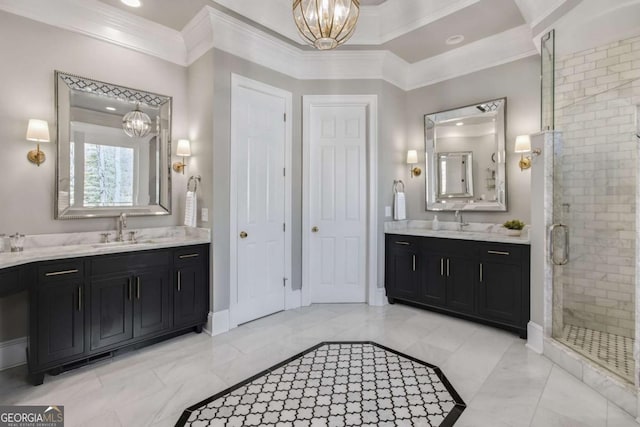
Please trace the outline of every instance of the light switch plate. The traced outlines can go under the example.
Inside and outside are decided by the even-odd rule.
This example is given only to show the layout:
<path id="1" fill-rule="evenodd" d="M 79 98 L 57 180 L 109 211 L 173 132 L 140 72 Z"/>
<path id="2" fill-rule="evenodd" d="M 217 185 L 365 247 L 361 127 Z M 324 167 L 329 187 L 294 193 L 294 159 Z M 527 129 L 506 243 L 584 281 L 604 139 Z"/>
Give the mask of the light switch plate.
<path id="1" fill-rule="evenodd" d="M 391 217 L 392 215 L 392 213 L 391 206 L 385 206 L 385 217 Z"/>
<path id="2" fill-rule="evenodd" d="M 209 213 L 208 208 L 202 208 L 201 213 L 201 218 L 202 222 L 208 222 L 209 218 Z"/>

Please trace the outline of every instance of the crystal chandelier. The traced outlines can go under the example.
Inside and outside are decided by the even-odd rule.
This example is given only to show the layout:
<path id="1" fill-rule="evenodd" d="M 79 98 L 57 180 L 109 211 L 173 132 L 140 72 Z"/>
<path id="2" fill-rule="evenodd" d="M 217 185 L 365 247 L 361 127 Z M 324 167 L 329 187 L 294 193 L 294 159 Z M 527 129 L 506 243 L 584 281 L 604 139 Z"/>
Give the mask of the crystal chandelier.
<path id="1" fill-rule="evenodd" d="M 143 137 L 150 133 L 151 125 L 151 120 L 148 115 L 140 110 L 139 105 L 137 105 L 135 109 L 124 116 L 122 122 L 122 126 L 125 133 L 130 137 Z"/>
<path id="2" fill-rule="evenodd" d="M 360 0 L 293 0 L 293 14 L 296 25 L 300 33 L 307 42 L 320 50 L 330 50 L 346 42 L 354 32 L 359 15 Z"/>

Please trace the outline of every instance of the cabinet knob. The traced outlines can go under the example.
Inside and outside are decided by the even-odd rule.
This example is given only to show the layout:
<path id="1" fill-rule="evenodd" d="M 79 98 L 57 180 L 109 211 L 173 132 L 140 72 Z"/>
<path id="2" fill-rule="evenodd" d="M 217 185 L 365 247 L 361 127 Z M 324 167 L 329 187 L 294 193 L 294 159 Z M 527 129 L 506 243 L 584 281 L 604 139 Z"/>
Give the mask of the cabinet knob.
<path id="1" fill-rule="evenodd" d="M 319 232 L 319 227 L 315 226 L 313 226 L 311 230 L 314 234 L 315 233 Z"/>
<path id="2" fill-rule="evenodd" d="M 240 238 L 244 239 L 248 237 L 248 233 L 244 232 L 246 231 L 241 231 L 240 234 Z"/>

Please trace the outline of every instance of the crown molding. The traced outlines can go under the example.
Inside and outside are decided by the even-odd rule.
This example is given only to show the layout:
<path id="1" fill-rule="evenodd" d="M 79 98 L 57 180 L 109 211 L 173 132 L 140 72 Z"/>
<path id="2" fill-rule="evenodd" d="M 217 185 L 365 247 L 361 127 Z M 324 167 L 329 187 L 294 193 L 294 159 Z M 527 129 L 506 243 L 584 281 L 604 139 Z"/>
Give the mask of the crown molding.
<path id="1" fill-rule="evenodd" d="M 405 90 L 410 90 L 440 82 L 535 55 L 539 54 L 531 39 L 530 28 L 526 24 L 463 46 L 428 59 L 410 65 L 408 84 Z"/>
<path id="2" fill-rule="evenodd" d="M 358 34 L 357 29 L 350 43 L 355 44 L 382 44 L 422 27 L 475 4 L 481 0 L 388 0 L 374 8 L 375 18 L 379 33 L 374 35 Z"/>
<path id="3" fill-rule="evenodd" d="M 51 25 L 73 31 L 147 54 L 187 67 L 212 48 L 216 48 L 299 80 L 320 79 L 382 79 L 404 90 L 411 90 L 536 54 L 529 27 L 524 25 L 419 62 L 410 64 L 389 51 L 378 50 L 362 51 L 339 50 L 324 52 L 305 50 L 210 6 L 206 6 L 179 32 L 94 0 L 0 0 L 0 9 Z M 393 5 L 396 0 L 390 0 L 374 8 L 385 10 L 382 6 L 388 4 Z M 478 0 L 462 0 L 455 3 L 459 6 L 466 2 Z"/>
<path id="4" fill-rule="evenodd" d="M 515 2 L 529 26 L 532 29 L 538 25 L 548 17 L 552 15 L 555 11 L 568 1 L 566 0 L 514 0 Z"/>
<path id="5" fill-rule="evenodd" d="M 96 0 L 0 0 L 0 10 L 26 17 L 33 20 L 86 35 L 101 40 L 185 66 L 187 65 L 187 53 L 183 37 L 179 32 L 161 25 L 125 12 Z"/>

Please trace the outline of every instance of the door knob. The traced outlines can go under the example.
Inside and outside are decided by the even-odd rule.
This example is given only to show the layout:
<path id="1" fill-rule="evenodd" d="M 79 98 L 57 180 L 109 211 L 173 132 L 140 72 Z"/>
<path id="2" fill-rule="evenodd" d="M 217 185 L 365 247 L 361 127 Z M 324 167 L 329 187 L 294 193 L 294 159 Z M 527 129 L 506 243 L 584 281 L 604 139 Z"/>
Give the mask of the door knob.
<path id="1" fill-rule="evenodd" d="M 317 233 L 319 231 L 319 227 L 315 226 L 313 228 L 312 226 L 312 231 L 313 233 Z"/>
<path id="2" fill-rule="evenodd" d="M 240 232 L 240 238 L 245 239 L 245 238 L 249 236 L 248 235 L 245 231 L 241 231 L 243 232 Z"/>

